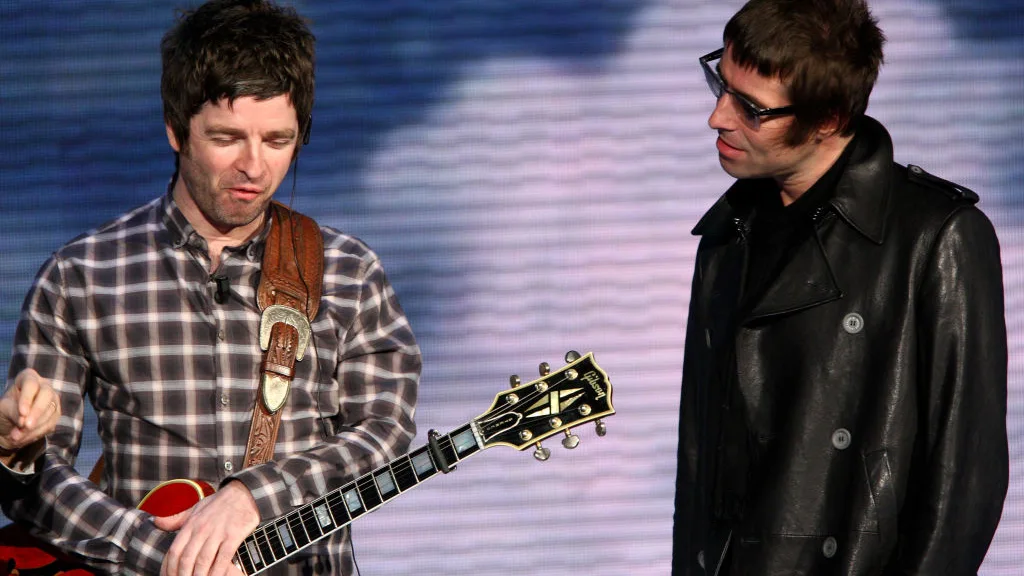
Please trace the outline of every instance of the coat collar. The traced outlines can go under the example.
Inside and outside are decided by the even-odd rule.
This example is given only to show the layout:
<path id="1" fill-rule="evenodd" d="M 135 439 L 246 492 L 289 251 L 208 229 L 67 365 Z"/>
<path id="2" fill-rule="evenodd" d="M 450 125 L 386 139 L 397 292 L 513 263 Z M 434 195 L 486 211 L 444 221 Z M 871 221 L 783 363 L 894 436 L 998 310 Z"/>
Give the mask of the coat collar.
<path id="1" fill-rule="evenodd" d="M 883 126 L 872 118 L 864 116 L 858 124 L 858 137 L 853 141 L 855 146 L 848 165 L 838 182 L 833 196 L 828 203 L 843 221 L 871 241 L 881 245 L 885 237 L 887 217 L 892 186 L 892 173 L 893 151 L 891 138 Z M 708 236 L 730 236 L 735 234 L 735 221 L 746 222 L 751 215 L 736 210 L 728 201 L 726 192 L 702 217 L 692 231 L 693 235 Z M 742 180 L 734 183 L 733 188 L 744 185 Z"/>

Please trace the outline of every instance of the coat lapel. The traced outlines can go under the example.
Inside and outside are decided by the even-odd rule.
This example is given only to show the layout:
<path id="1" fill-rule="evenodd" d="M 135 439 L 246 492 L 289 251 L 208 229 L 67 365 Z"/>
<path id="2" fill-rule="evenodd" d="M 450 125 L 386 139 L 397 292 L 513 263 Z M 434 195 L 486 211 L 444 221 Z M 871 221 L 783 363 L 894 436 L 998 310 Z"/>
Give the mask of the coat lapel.
<path id="1" fill-rule="evenodd" d="M 743 322 L 743 324 L 783 314 L 788 314 L 817 306 L 841 298 L 842 293 L 816 233 L 800 245 L 775 280 L 769 286 Z"/>

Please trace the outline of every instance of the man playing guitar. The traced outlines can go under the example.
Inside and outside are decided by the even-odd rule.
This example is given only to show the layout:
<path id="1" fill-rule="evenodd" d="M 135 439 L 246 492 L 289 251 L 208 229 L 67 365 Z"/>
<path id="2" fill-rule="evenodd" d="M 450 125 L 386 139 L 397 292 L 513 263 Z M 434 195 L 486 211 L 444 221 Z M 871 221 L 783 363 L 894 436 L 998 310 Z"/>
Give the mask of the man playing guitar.
<path id="1" fill-rule="evenodd" d="M 94 572 L 179 576 L 240 574 L 232 559 L 242 541 L 263 520 L 271 519 L 405 452 L 416 430 L 413 421 L 421 358 L 411 330 L 376 255 L 358 239 L 315 223 L 270 201 L 309 135 L 314 88 L 314 37 L 296 12 L 259 0 L 215 0 L 183 14 L 162 40 L 162 94 L 167 137 L 175 156 L 175 172 L 167 193 L 64 245 L 42 267 L 27 299 L 15 338 L 10 372 L 17 375 L 7 397 L 34 397 L 28 415 L 0 439 L 0 447 L 14 450 L 56 425 L 32 471 L 36 480 L 19 499 L 3 501 L 5 515 Z M 355 574 L 347 527 L 272 567 L 267 574 Z M 152 489 L 171 478 L 200 478 L 218 490 L 180 514 L 158 518 L 134 507 Z M 100 489 L 75 470 L 86 399 L 97 414 L 105 466 Z M 12 481 L 19 469 L 1 468 L 0 479 Z M 16 422 L 9 409 L 1 422 Z"/>

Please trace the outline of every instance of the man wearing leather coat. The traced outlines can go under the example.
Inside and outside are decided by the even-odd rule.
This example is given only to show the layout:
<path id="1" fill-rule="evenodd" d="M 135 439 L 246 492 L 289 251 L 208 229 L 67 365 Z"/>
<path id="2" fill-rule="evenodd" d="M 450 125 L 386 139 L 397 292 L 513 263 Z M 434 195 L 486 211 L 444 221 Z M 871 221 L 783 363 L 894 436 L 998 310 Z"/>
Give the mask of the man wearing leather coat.
<path id="1" fill-rule="evenodd" d="M 999 245 L 991 223 L 976 206 L 977 194 L 916 167 L 894 164 L 892 139 L 881 124 L 864 114 L 882 59 L 883 34 L 862 0 L 752 0 L 725 26 L 724 47 L 699 59 L 717 103 L 709 121 L 724 170 L 738 179 L 693 229 L 700 236 L 688 320 L 681 401 L 674 528 L 673 575 L 976 575 L 998 524 L 1008 484 L 1006 417 L 1007 353 Z"/>

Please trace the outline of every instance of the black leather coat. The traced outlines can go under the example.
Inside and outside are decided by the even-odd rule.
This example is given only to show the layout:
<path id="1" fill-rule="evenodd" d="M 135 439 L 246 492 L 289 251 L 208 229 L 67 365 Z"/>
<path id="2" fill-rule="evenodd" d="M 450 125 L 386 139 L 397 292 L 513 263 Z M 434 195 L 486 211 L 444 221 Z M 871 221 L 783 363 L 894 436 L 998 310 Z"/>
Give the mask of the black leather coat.
<path id="1" fill-rule="evenodd" d="M 732 575 L 976 575 L 998 523 L 1009 480 L 1006 427 L 1007 355 L 999 245 L 991 223 L 975 206 L 976 194 L 914 168 L 894 164 L 890 136 L 879 123 L 867 117 L 861 124 L 852 155 L 825 210 L 816 216 L 814 234 L 801 244 L 751 310 L 731 329 L 735 272 L 744 262 L 746 215 L 733 209 L 723 195 L 693 230 L 702 237 L 696 259 L 685 348 L 675 509 L 673 572 L 677 575 L 715 574 L 728 546 Z M 751 438 L 765 456 L 751 484 L 741 520 L 728 522 L 713 518 L 710 464 L 718 406 L 708 401 L 715 353 L 732 339 L 739 392 Z"/>

